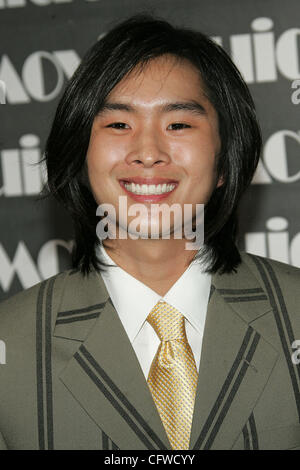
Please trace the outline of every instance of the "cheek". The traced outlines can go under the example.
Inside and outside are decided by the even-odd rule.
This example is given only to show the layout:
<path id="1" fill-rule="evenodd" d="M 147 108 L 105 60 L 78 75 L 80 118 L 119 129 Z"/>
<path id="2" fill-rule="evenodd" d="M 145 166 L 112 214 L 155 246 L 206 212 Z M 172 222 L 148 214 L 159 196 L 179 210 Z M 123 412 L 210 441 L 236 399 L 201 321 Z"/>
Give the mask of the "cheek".
<path id="1" fill-rule="evenodd" d="M 87 153 L 87 162 L 88 170 L 90 174 L 95 173 L 104 175 L 110 172 L 110 171 L 120 159 L 121 150 L 116 146 L 112 146 L 112 142 L 111 139 L 104 139 L 99 137 L 91 138 L 89 146 Z"/>
<path id="2" fill-rule="evenodd" d="M 185 155 L 179 164 L 183 167 L 189 182 L 188 187 L 185 188 L 192 199 L 198 200 L 202 203 L 207 203 L 208 200 L 216 184 L 216 176 L 215 157 L 217 149 L 214 143 L 215 142 L 198 139 L 197 145 L 190 146 L 189 148 L 182 149 L 181 155 Z"/>
<path id="3" fill-rule="evenodd" d="M 215 146 L 205 142 L 200 139 L 192 145 L 182 145 L 177 148 L 176 153 L 177 157 L 176 162 L 179 166 L 183 167 L 188 176 L 194 180 L 205 178 L 210 175 L 214 172 L 215 164 L 215 155 L 216 151 Z"/>

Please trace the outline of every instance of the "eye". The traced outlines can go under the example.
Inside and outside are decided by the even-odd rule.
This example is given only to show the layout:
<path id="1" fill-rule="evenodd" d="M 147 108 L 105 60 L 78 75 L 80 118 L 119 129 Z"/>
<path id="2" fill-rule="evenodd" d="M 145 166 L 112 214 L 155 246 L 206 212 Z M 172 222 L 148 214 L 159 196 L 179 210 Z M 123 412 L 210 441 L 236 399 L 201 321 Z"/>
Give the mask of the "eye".
<path id="1" fill-rule="evenodd" d="M 189 128 L 192 126 L 182 123 L 173 123 L 169 125 L 167 129 L 170 130 L 180 130 L 185 128 Z M 170 129 L 168 129 L 172 126 L 174 128 Z"/>
<path id="2" fill-rule="evenodd" d="M 129 126 L 126 124 L 122 122 L 118 122 L 110 124 L 107 126 L 105 127 L 109 127 L 115 129 L 121 130 L 125 129 L 129 129 Z"/>

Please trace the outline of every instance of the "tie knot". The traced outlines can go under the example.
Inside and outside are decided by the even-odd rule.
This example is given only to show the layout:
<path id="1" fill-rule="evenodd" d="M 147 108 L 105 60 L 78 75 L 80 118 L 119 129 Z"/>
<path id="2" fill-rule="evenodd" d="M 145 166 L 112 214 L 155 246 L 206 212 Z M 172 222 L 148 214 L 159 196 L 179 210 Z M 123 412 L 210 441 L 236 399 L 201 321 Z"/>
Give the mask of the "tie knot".
<path id="1" fill-rule="evenodd" d="M 186 338 L 184 319 L 184 316 L 175 308 L 165 302 L 158 302 L 148 315 L 147 320 L 155 330 L 161 341 L 168 341 L 178 339 L 185 340 Z"/>

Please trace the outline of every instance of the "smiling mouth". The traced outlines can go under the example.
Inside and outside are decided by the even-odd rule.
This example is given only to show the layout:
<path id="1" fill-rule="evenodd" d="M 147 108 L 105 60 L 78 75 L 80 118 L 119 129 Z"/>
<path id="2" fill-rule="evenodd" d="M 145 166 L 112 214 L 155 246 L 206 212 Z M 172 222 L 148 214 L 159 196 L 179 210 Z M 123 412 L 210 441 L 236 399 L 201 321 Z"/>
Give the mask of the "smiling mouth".
<path id="1" fill-rule="evenodd" d="M 136 182 L 127 180 L 119 180 L 119 182 L 122 187 L 127 194 L 134 199 L 139 202 L 156 202 L 166 198 L 176 189 L 179 183 L 173 180 L 165 180 L 156 184 L 146 184 L 145 179 L 139 178 L 140 184 Z"/>
<path id="2" fill-rule="evenodd" d="M 124 180 L 120 181 L 120 183 L 127 191 L 135 195 L 142 196 L 159 196 L 166 195 L 172 192 L 176 187 L 179 183 L 172 182 L 168 183 L 150 184 L 140 184 Z"/>

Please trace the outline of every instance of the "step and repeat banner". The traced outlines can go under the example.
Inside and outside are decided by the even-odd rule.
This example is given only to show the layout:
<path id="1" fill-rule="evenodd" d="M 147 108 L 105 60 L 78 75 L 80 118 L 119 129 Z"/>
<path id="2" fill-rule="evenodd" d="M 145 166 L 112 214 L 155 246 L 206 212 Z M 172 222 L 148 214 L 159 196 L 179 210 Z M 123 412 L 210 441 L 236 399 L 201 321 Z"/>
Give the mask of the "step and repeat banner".
<path id="1" fill-rule="evenodd" d="M 45 181 L 45 174 L 37 162 L 40 160 L 56 107 L 66 83 L 77 67 L 85 51 L 102 35 L 118 22 L 138 12 L 152 13 L 181 26 L 189 27 L 206 33 L 225 48 L 241 71 L 255 100 L 263 134 L 264 146 L 259 167 L 252 183 L 240 206 L 240 248 L 300 267 L 300 219 L 299 215 L 300 191 L 300 0 L 209 0 L 148 0 L 0 0 L 0 245 L 0 300 L 70 267 L 70 254 L 72 247 L 72 227 L 68 215 L 51 199 L 42 199 L 39 195 Z"/>

